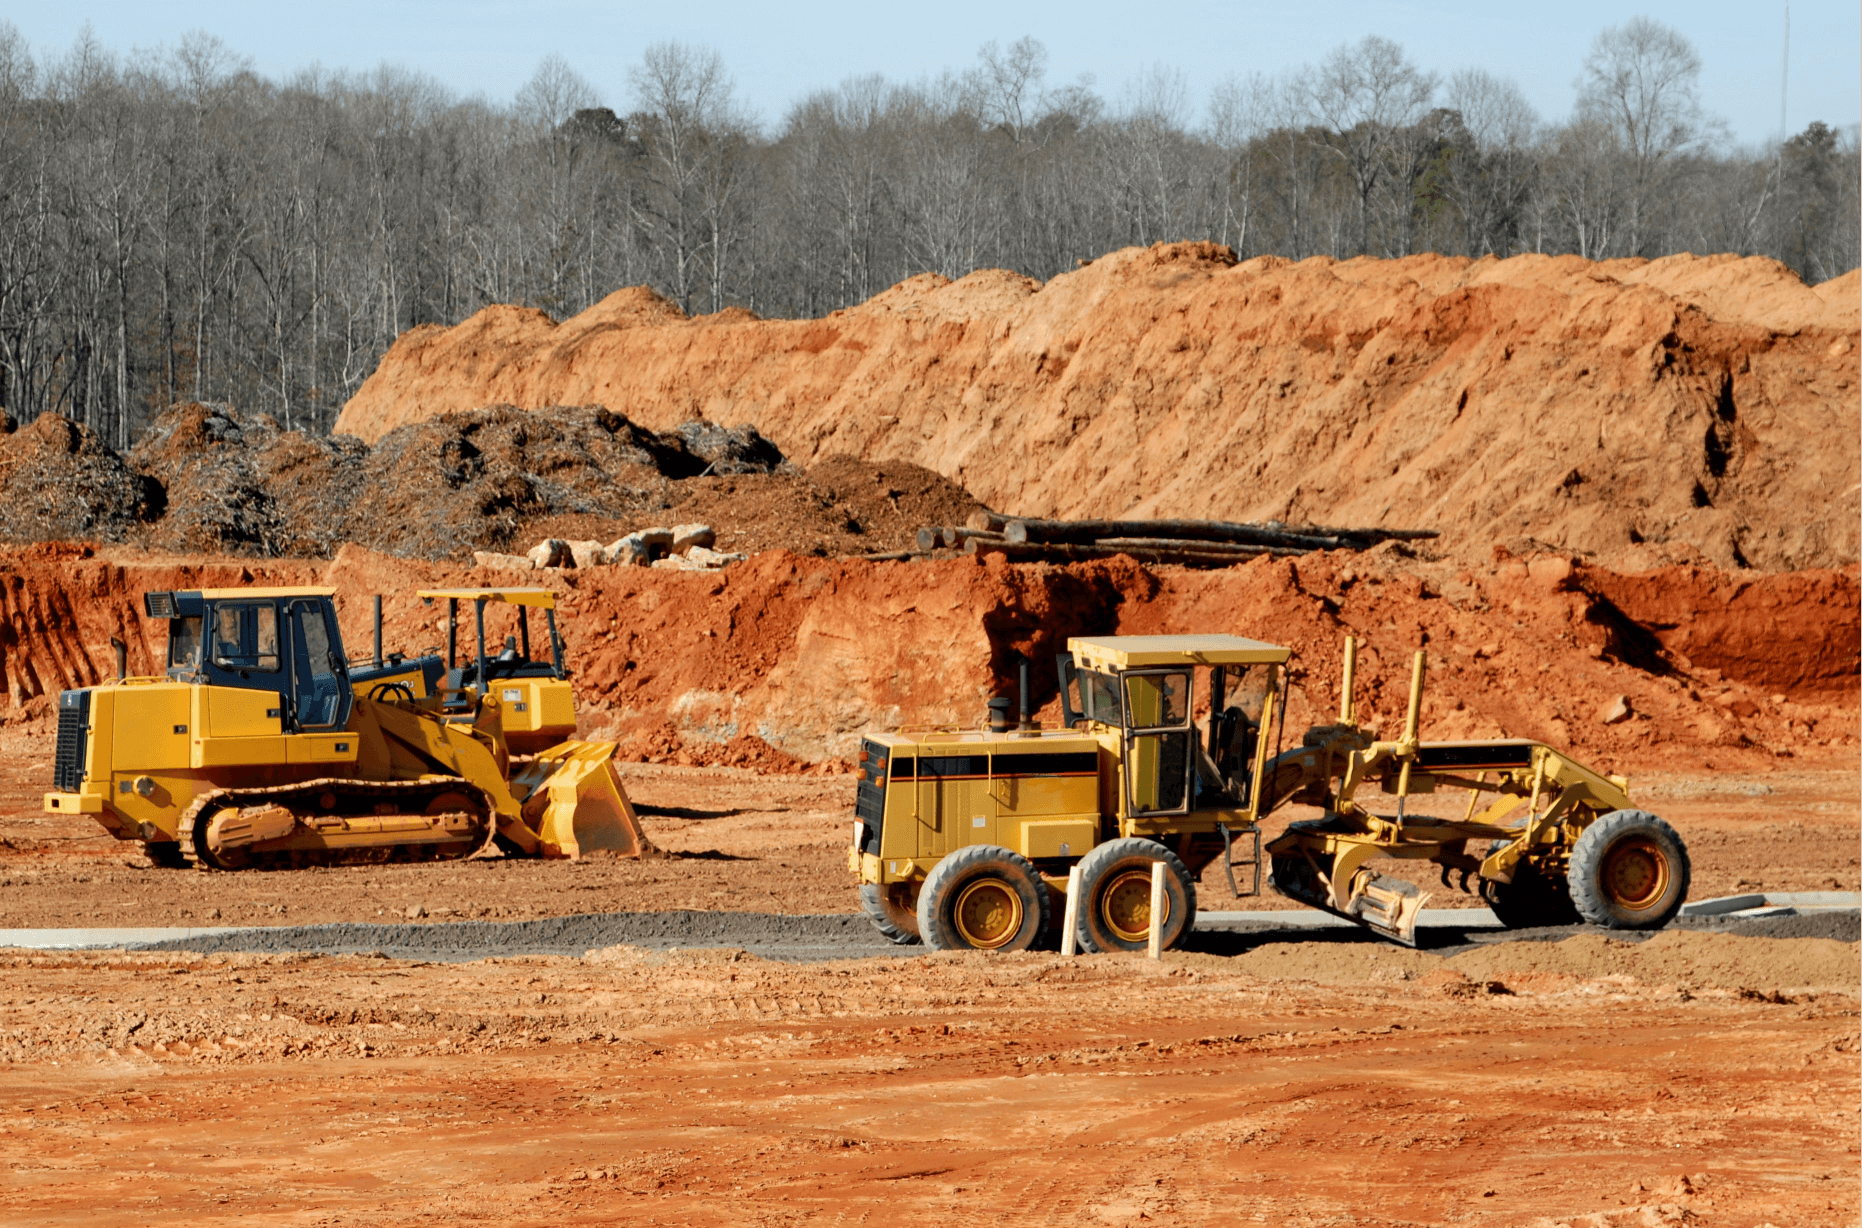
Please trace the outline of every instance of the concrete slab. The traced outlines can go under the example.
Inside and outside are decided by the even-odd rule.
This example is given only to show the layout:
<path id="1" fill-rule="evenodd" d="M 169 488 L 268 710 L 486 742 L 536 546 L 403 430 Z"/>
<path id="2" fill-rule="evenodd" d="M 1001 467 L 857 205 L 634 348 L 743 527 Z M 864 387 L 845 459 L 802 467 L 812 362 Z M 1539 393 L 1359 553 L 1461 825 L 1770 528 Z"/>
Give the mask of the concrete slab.
<path id="1" fill-rule="evenodd" d="M 160 942 L 236 933 L 243 929 L 260 929 L 231 927 L 194 928 L 169 927 L 165 928 L 106 928 L 12 929 L 0 930 L 0 948 L 25 948 L 47 950 L 131 947 Z"/>
<path id="2" fill-rule="evenodd" d="M 1744 916 L 1753 910 L 1788 906 L 1802 912 L 1816 910 L 1862 910 L 1862 893 L 1835 891 L 1815 892 L 1777 892 L 1749 893 L 1687 902 L 1680 910 L 1680 917 L 1700 917 L 1734 915 Z"/>

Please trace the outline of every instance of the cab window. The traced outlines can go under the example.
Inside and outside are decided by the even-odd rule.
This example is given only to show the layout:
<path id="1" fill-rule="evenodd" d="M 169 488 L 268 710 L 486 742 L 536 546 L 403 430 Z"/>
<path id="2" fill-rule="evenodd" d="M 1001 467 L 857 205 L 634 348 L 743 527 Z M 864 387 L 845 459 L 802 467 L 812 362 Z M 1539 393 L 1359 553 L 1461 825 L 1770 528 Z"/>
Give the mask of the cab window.
<path id="1" fill-rule="evenodd" d="M 274 673 L 281 669 L 276 605 L 268 603 L 224 603 L 214 607 L 211 654 L 213 664 L 223 669 L 239 669 Z"/>
<path id="2" fill-rule="evenodd" d="M 203 619 L 197 616 L 169 620 L 169 641 L 168 666 L 198 669 Z"/>
<path id="3" fill-rule="evenodd" d="M 1189 723 L 1190 680 L 1188 673 L 1173 671 L 1125 675 L 1127 708 L 1132 728 L 1182 728 Z"/>
<path id="4" fill-rule="evenodd" d="M 1124 725 L 1116 678 L 1098 671 L 1082 670 L 1077 672 L 1084 715 L 1091 719 L 1106 725 L 1119 726 Z"/>

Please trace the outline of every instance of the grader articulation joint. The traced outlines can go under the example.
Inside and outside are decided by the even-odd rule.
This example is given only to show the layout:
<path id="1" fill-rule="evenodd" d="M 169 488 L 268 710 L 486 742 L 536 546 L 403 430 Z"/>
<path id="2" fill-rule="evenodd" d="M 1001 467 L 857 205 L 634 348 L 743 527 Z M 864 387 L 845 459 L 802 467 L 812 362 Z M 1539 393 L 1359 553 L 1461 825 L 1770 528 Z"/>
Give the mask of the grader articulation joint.
<path id="1" fill-rule="evenodd" d="M 1625 779 L 1603 776 L 1547 745 L 1520 739 L 1423 742 L 1419 730 L 1427 660 L 1417 652 L 1402 733 L 1388 742 L 1358 724 L 1355 706 L 1356 641 L 1347 638 L 1338 718 L 1307 730 L 1297 747 L 1269 755 L 1284 733 L 1289 649 L 1232 636 L 1075 637 L 1058 663 L 1064 728 L 927 728 L 868 734 L 861 747 L 851 869 L 860 876 L 862 905 L 880 931 L 895 941 L 1005 951 L 1033 946 L 1060 916 L 1070 868 L 1080 867 L 1076 941 L 1085 951 L 1142 950 L 1156 924 L 1166 947 L 1179 943 L 1195 922 L 1197 877 L 1219 857 L 1235 896 L 1235 839 L 1253 844 L 1256 891 L 1264 857 L 1276 892 L 1413 946 L 1418 915 L 1430 896 L 1409 880 L 1372 869 L 1375 859 L 1433 863 L 1444 886 L 1478 877 L 1480 895 L 1509 928 L 1587 922 L 1613 928 L 1653 928 L 1667 923 L 1685 899 L 1690 868 L 1682 839 L 1661 819 L 1630 807 Z M 1322 816 L 1294 822 L 1262 849 L 1260 820 L 1288 803 L 1317 807 Z M 1460 818 L 1411 814 L 1411 798 L 1467 790 Z M 1148 880 L 1159 862 L 1167 889 L 1164 917 L 1152 919 Z M 1192 719 L 1199 676 L 1209 695 L 1205 732 Z M 1373 785 L 1394 801 L 1394 813 L 1374 812 L 1364 799 Z"/>

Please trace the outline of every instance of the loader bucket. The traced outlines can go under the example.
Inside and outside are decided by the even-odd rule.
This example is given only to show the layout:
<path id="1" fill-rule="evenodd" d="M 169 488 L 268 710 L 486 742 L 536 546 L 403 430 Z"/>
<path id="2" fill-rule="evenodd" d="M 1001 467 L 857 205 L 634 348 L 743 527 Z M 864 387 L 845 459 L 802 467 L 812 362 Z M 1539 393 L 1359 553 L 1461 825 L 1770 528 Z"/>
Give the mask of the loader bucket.
<path id="1" fill-rule="evenodd" d="M 513 777 L 513 785 L 524 795 L 523 816 L 541 840 L 544 856 L 577 858 L 600 849 L 631 858 L 659 853 L 644 833 L 613 764 L 614 743 L 569 741 L 547 749 Z"/>

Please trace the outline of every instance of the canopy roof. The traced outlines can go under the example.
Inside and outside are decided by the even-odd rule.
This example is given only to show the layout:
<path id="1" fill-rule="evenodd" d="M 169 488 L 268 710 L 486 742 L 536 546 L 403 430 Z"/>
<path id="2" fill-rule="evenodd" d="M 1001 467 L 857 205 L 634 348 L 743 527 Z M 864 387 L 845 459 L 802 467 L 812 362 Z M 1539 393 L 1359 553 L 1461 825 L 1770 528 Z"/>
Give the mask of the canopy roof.
<path id="1" fill-rule="evenodd" d="M 1095 637 L 1071 637 L 1067 645 L 1079 666 L 1101 670 L 1122 669 L 1153 666 L 1282 663 L 1291 657 L 1291 649 L 1232 635 L 1205 634 Z"/>
<path id="2" fill-rule="evenodd" d="M 205 589 L 196 592 L 204 600 L 223 600 L 247 598 L 254 599 L 268 599 L 300 597 L 334 597 L 334 588 L 301 586 L 297 587 L 252 587 Z M 177 591 L 179 595 L 188 591 Z"/>
<path id="3" fill-rule="evenodd" d="M 554 591 L 540 588 L 488 588 L 484 589 L 462 588 L 450 589 L 418 590 L 416 595 L 422 598 L 439 598 L 472 601 L 482 600 L 504 602 L 516 605 L 552 609 L 556 606 Z"/>

